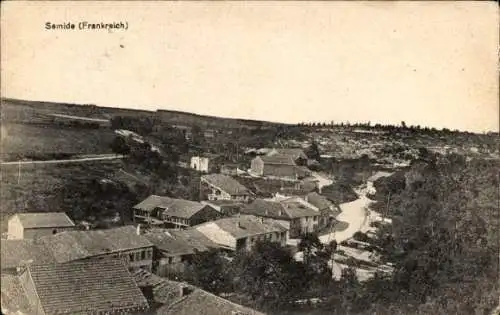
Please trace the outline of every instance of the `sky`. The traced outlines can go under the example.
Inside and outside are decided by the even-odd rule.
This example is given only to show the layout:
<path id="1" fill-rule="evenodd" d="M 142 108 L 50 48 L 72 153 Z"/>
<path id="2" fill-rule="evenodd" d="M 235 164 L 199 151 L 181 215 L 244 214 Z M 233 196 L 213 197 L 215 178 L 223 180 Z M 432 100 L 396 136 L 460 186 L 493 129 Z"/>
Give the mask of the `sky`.
<path id="1" fill-rule="evenodd" d="M 393 123 L 465 130 L 479 132 L 499 130 L 498 63 L 498 5 L 494 2 L 194 2 L 28 2 L 15 1 L 2 4 L 1 73 L 1 95 L 5 97 L 33 100 L 78 103 L 127 108 L 179 110 L 201 114 L 295 123 L 305 121 Z M 45 23 L 77 23 L 82 21 L 91 23 L 128 22 L 128 30 L 45 30 Z"/>

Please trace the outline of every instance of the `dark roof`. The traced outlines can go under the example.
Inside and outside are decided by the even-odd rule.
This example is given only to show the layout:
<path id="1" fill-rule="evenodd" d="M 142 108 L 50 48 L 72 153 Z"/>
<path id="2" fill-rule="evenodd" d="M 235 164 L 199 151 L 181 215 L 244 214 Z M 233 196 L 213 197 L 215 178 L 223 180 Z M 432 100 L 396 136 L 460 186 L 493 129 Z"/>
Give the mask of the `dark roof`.
<path id="1" fill-rule="evenodd" d="M 200 232 L 194 229 L 179 230 L 167 229 L 169 230 L 161 229 L 148 231 L 144 236 L 167 256 L 176 256 L 180 255 L 193 254 L 199 251 L 206 251 L 212 248 L 218 248 L 220 246 L 212 241 Z"/>
<path id="2" fill-rule="evenodd" d="M 262 220 L 252 215 L 241 215 L 238 217 L 231 217 L 204 223 L 195 227 L 197 230 L 205 234 L 206 231 L 215 227 L 230 234 L 237 239 L 250 236 L 278 232 L 284 232 L 289 230 L 277 221 L 271 219 L 267 220 Z"/>
<path id="3" fill-rule="evenodd" d="M 155 302 L 164 304 L 156 310 L 155 314 L 159 315 L 174 314 L 199 315 L 232 315 L 236 314 L 255 315 L 263 315 L 263 313 L 257 311 L 226 300 L 189 284 L 170 280 L 155 275 L 145 270 L 140 269 L 134 272 L 134 278 L 139 287 L 151 287 L 153 294 L 152 298 Z M 181 296 L 182 288 L 189 289 Z"/>
<path id="4" fill-rule="evenodd" d="M 18 312 L 21 314 L 33 314 L 34 312 L 31 306 L 23 288 L 18 277 L 14 275 L 2 274 L 1 277 L 1 310 L 6 314 L 10 314 Z"/>
<path id="5" fill-rule="evenodd" d="M 115 228 L 102 230 L 80 231 L 73 231 L 63 232 L 53 235 L 40 238 L 52 253 L 58 263 L 66 262 L 104 254 L 154 246 L 142 235 L 137 235 L 136 228 L 132 226 L 126 226 Z"/>
<path id="6" fill-rule="evenodd" d="M 163 213 L 170 216 L 184 218 L 189 218 L 207 206 L 199 202 L 181 199 L 177 199 L 163 196 L 151 195 L 133 208 L 150 212 L 157 208 L 163 209 L 165 211 Z"/>
<path id="7" fill-rule="evenodd" d="M 208 292 L 197 288 L 191 293 L 184 298 L 175 303 L 161 307 L 157 312 L 158 315 L 168 314 L 185 315 L 236 315 L 234 314 L 243 315 L 261 315 L 265 314 L 255 310 L 232 302 Z"/>
<path id="8" fill-rule="evenodd" d="M 260 159 L 266 164 L 288 165 L 292 166 L 296 165 L 296 164 L 292 156 L 288 155 L 274 155 L 270 156 L 260 156 L 256 157 L 256 159 Z"/>
<path id="9" fill-rule="evenodd" d="M 57 264 L 30 266 L 29 271 L 41 305 L 46 314 L 85 314 L 117 310 L 145 309 L 149 307 L 146 299 L 136 284 L 133 278 L 122 261 L 105 259 L 98 261 L 85 261 L 62 264 Z"/>
<path id="10" fill-rule="evenodd" d="M 44 213 L 22 213 L 16 214 L 24 228 L 39 228 L 62 227 L 68 227 L 75 226 L 74 222 L 63 212 L 48 212 Z"/>
<path id="11" fill-rule="evenodd" d="M 280 201 L 270 201 L 261 199 L 257 199 L 242 209 L 242 212 L 259 216 L 263 216 L 270 217 L 278 219 L 290 219 L 309 216 L 316 216 L 320 214 L 319 212 L 297 201 L 286 200 Z"/>
<path id="12" fill-rule="evenodd" d="M 231 195 L 249 195 L 250 193 L 248 189 L 232 177 L 226 175 L 218 174 L 209 174 L 207 175 L 203 175 L 201 178 L 212 185 L 217 187 Z"/>
<path id="13" fill-rule="evenodd" d="M 29 262 L 33 264 L 46 264 L 55 262 L 55 258 L 52 256 L 43 243 L 38 243 L 34 240 L 26 239 L 20 240 L 1 240 L 1 270 L 19 267 Z"/>
<path id="14" fill-rule="evenodd" d="M 312 192 L 307 194 L 305 198 L 307 202 L 311 203 L 319 209 L 324 209 L 329 208 L 334 204 L 324 196 L 321 195 L 316 192 Z"/>

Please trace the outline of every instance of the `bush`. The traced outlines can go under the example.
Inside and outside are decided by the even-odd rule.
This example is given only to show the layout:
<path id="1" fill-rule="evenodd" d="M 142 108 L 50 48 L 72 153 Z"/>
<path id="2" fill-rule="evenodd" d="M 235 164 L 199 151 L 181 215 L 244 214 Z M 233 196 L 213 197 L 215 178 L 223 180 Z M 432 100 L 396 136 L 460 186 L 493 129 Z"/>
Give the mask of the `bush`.
<path id="1" fill-rule="evenodd" d="M 355 233 L 354 232 L 353 239 L 354 239 L 358 241 L 364 242 L 368 242 L 369 240 L 369 238 L 366 233 L 364 233 L 359 231 Z"/>

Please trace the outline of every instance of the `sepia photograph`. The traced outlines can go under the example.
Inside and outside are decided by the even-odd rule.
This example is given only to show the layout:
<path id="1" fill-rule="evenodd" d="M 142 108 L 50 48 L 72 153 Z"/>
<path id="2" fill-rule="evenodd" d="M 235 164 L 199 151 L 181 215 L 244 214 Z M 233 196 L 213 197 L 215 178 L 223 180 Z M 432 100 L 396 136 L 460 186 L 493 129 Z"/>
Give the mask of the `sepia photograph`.
<path id="1" fill-rule="evenodd" d="M 1 7 L 1 135 L 0 152 L 1 314 L 10 315 L 460 315 L 500 315 L 500 212 L 499 7 L 495 1 L 263 1 L 4 1 Z"/>

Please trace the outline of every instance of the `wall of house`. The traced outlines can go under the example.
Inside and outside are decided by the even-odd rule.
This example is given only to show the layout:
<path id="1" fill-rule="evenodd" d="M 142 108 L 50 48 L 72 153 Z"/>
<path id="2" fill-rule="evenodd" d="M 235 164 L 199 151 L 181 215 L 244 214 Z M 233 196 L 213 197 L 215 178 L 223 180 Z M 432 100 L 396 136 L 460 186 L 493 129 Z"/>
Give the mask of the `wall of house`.
<path id="1" fill-rule="evenodd" d="M 47 228 L 40 228 L 28 229 L 24 229 L 24 238 L 27 239 L 33 239 L 38 238 L 42 236 L 49 236 L 58 233 L 66 231 L 71 231 L 76 229 L 76 227 L 49 227 Z"/>
<path id="2" fill-rule="evenodd" d="M 296 238 L 303 234 L 317 231 L 320 227 L 319 214 L 316 216 L 310 216 L 297 218 L 290 220 L 290 238 Z"/>
<path id="3" fill-rule="evenodd" d="M 145 270 L 152 271 L 153 259 L 153 247 L 147 247 L 143 248 L 123 251 L 91 257 L 90 259 L 120 258 L 124 260 L 128 266 L 128 267 L 132 269 L 136 269 L 140 268 Z"/>
<path id="4" fill-rule="evenodd" d="M 208 205 L 204 207 L 198 212 L 191 217 L 189 221 L 191 227 L 192 226 L 197 225 L 206 222 L 215 220 L 220 218 L 222 216 L 221 215 L 218 211 Z"/>
<path id="5" fill-rule="evenodd" d="M 182 256 L 177 256 L 165 257 L 165 256 L 159 258 L 157 263 L 155 265 L 155 269 L 154 271 L 156 275 L 163 277 L 173 276 L 182 273 L 185 269 L 185 264 L 182 260 Z"/>
<path id="6" fill-rule="evenodd" d="M 204 157 L 192 157 L 191 160 L 191 168 L 202 172 L 208 172 L 209 168 L 209 159 Z"/>
<path id="7" fill-rule="evenodd" d="M 23 239 L 24 237 L 23 230 L 24 232 L 24 230 L 19 219 L 16 214 L 16 216 L 11 217 L 8 221 L 8 239 Z"/>
<path id="8" fill-rule="evenodd" d="M 264 164 L 263 172 L 263 176 L 274 177 L 280 177 L 284 178 L 295 179 L 297 171 L 296 172 L 296 167 L 292 165 L 284 165 L 268 164 Z"/>
<path id="9" fill-rule="evenodd" d="M 252 236 L 247 238 L 246 245 L 246 249 L 249 250 L 254 246 L 257 241 L 264 241 L 277 242 L 281 244 L 283 246 L 285 246 L 288 238 L 288 236 L 287 232 L 272 232 L 270 233 L 263 234 Z"/>
<path id="10" fill-rule="evenodd" d="M 257 157 L 251 160 L 251 172 L 256 175 L 261 176 L 263 176 L 264 165 L 263 160 L 258 157 Z"/>

